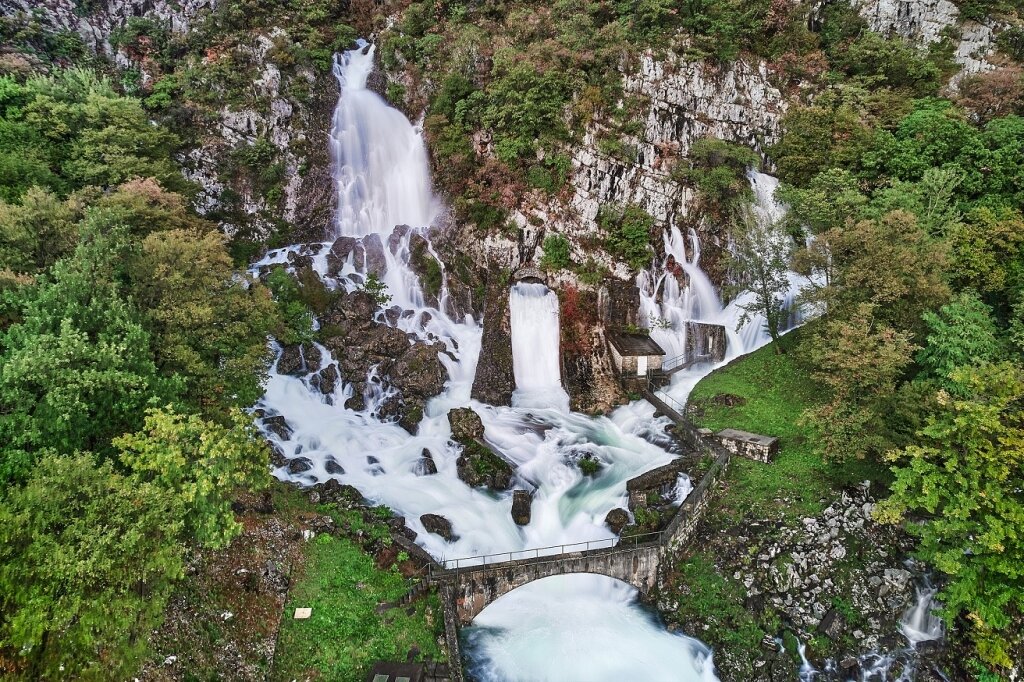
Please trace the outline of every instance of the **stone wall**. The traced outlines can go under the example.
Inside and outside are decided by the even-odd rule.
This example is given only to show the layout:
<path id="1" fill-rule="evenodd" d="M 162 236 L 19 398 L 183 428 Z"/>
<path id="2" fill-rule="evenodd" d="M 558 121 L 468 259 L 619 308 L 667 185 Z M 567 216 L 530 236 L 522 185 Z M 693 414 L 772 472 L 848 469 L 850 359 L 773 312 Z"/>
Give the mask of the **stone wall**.
<path id="1" fill-rule="evenodd" d="M 724 448 L 733 454 L 764 463 L 769 463 L 775 458 L 779 449 L 779 438 L 761 435 L 734 429 L 724 429 L 715 436 Z"/>

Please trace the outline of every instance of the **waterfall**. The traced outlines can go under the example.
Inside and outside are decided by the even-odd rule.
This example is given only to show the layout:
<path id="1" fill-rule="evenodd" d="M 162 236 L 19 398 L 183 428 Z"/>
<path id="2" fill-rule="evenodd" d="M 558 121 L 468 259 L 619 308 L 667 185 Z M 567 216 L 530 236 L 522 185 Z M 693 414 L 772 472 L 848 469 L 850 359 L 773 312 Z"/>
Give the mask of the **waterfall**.
<path id="1" fill-rule="evenodd" d="M 358 48 L 336 57 L 334 70 L 341 92 L 334 116 L 330 142 L 338 200 L 336 231 L 339 236 L 364 236 L 372 233 L 389 235 L 397 224 L 427 228 L 437 215 L 438 206 L 431 189 L 428 155 L 420 133 L 402 113 L 391 107 L 378 95 L 367 88 L 367 80 L 374 67 L 375 47 L 360 39 Z"/>
<path id="2" fill-rule="evenodd" d="M 510 316 L 514 374 L 516 387 L 512 403 L 517 407 L 552 408 L 568 412 L 569 398 L 561 386 L 560 365 L 559 301 L 557 296 L 543 284 L 522 282 L 512 287 L 510 293 Z"/>
<path id="3" fill-rule="evenodd" d="M 934 600 L 937 590 L 926 580 L 923 585 L 915 587 L 915 603 L 904 613 L 899 626 L 902 633 L 912 646 L 921 642 L 941 639 L 944 635 L 944 625 L 942 620 L 933 612 L 936 607 Z"/>
<path id="4" fill-rule="evenodd" d="M 626 480 L 672 461 L 662 432 L 668 420 L 654 418 L 652 406 L 637 402 L 597 419 L 571 412 L 559 379 L 557 297 L 541 285 L 518 285 L 510 294 L 517 387 L 515 407 L 489 406 L 469 398 L 480 347 L 481 325 L 471 318 L 452 319 L 445 310 L 446 285 L 442 283 L 441 306 L 428 305 L 410 260 L 410 239 L 421 236 L 431 250 L 428 230 L 440 206 L 432 193 L 423 132 L 365 87 L 373 65 L 374 47 L 360 41 L 358 49 L 337 56 L 334 71 L 341 88 L 330 139 L 338 200 L 336 237 L 351 240 L 352 250 L 338 267 L 329 266 L 330 243 L 322 244 L 313 258 L 314 268 L 329 286 L 353 290 L 373 271 L 387 287 L 394 314 L 375 313 L 379 322 L 394 325 L 428 343 L 444 344 L 442 359 L 451 377 L 441 394 L 428 401 L 413 434 L 378 413 L 385 392 L 375 367 L 369 371 L 366 409 L 354 410 L 344 405 L 356 377 L 342 377 L 332 396 L 323 396 L 307 377 L 292 377 L 271 370 L 259 408 L 269 417 L 283 417 L 289 429 L 264 432 L 287 463 L 273 470 L 278 478 L 306 485 L 333 479 L 354 487 L 370 501 L 390 507 L 417 533 L 416 542 L 439 560 L 590 541 L 592 547 L 616 543 L 603 519 L 611 509 L 626 506 Z M 515 679 L 514 669 L 503 669 L 502 660 L 531 669 L 530 679 L 552 678 L 575 656 L 599 662 L 613 647 L 608 642 L 629 642 L 615 653 L 631 661 L 630 673 L 639 679 L 714 680 L 714 668 L 706 648 L 695 640 L 667 632 L 638 605 L 632 588 L 595 575 L 561 576 L 557 595 L 536 601 L 527 588 L 511 592 L 482 613 L 480 623 L 517 604 L 530 604 L 531 618 L 511 618 L 502 629 L 481 628 L 468 652 L 476 660 L 489 661 L 490 679 Z M 532 491 L 532 521 L 520 528 L 511 518 L 512 492 L 471 488 L 456 475 L 462 448 L 451 440 L 450 409 L 469 406 L 482 418 L 486 444 L 515 467 L 514 487 Z M 427 513 L 446 516 L 458 537 L 451 542 L 426 531 L 419 518 Z M 299 245 L 271 251 L 252 268 L 275 264 L 290 267 L 289 255 L 303 247 Z M 574 462 L 585 453 L 603 465 L 596 476 L 584 476 Z M 590 664 L 587 680 L 620 679 L 613 670 Z M 438 472 L 425 475 L 422 451 L 429 451 Z M 567 607 L 587 616 L 570 623 L 563 618 Z M 336 362 L 325 346 L 320 345 L 323 367 Z M 304 466 L 290 470 L 287 464 L 301 458 Z M 563 642 L 565 647 L 547 647 L 548 642 Z"/>

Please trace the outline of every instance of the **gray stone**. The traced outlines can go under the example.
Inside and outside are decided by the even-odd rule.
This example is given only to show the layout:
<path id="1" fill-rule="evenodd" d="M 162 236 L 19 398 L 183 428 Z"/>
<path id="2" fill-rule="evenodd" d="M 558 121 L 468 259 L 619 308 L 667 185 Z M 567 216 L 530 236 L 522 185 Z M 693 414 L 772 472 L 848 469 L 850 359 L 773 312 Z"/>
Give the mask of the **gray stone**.
<path id="1" fill-rule="evenodd" d="M 614 534 L 618 535 L 629 522 L 629 514 L 625 509 L 617 508 L 608 512 L 605 518 L 604 523 L 610 528 Z"/>
<path id="2" fill-rule="evenodd" d="M 532 505 L 532 496 L 528 491 L 522 490 L 516 490 L 513 494 L 513 499 L 511 511 L 512 519 L 517 525 L 524 526 L 529 524 L 531 519 Z"/>
<path id="3" fill-rule="evenodd" d="M 440 536 L 450 543 L 458 538 L 453 532 L 451 522 L 443 516 L 436 514 L 425 514 L 420 516 L 420 521 L 423 525 L 426 531 Z"/>

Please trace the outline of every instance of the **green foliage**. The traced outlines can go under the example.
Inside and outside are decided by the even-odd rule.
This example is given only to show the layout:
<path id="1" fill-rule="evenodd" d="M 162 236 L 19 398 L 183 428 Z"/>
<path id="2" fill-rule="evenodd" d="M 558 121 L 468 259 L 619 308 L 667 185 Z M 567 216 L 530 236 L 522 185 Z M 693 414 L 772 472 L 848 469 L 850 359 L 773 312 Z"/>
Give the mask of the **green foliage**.
<path id="1" fill-rule="evenodd" d="M 184 415 L 168 410 L 149 410 L 142 430 L 116 438 L 113 443 L 120 453 L 120 461 L 131 470 L 137 479 L 153 484 L 170 493 L 175 504 L 180 506 L 186 537 L 206 547 L 222 547 L 240 532 L 241 526 L 235 521 L 230 502 L 233 494 L 239 489 L 259 490 L 269 484 L 269 449 L 250 417 L 237 409 L 231 411 L 229 427 L 206 421 L 195 415 Z"/>
<path id="2" fill-rule="evenodd" d="M 152 630 L 159 622 L 173 582 L 183 574 L 182 549 L 175 539 L 182 525 L 170 493 L 153 484 L 140 482 L 116 472 L 109 462 L 97 465 L 89 455 L 59 456 L 49 452 L 42 455 L 23 486 L 8 487 L 0 498 L 0 641 L 14 653 L 12 679 L 64 679 L 103 680 L 127 678 L 136 673 Z"/>
<path id="3" fill-rule="evenodd" d="M 557 233 L 553 233 L 546 236 L 543 243 L 543 248 L 544 254 L 540 263 L 541 267 L 546 270 L 557 270 L 567 268 L 571 265 L 570 249 L 570 245 L 568 241 L 563 235 Z"/>
<path id="4" fill-rule="evenodd" d="M 961 385 L 951 379 L 955 369 L 985 364 L 998 360 L 1002 350 L 998 337 L 999 332 L 991 316 L 991 309 L 982 302 L 973 291 L 965 291 L 952 301 L 941 308 L 939 313 L 925 312 L 924 319 L 929 328 L 926 345 L 918 352 L 916 358 L 926 376 L 936 379 L 940 386 L 954 393 Z"/>
<path id="5" fill-rule="evenodd" d="M 741 326 L 756 316 L 764 316 L 764 325 L 772 339 L 777 352 L 782 352 L 782 347 L 778 343 L 781 325 L 787 313 L 785 307 L 785 296 L 790 287 L 788 273 L 793 245 L 789 238 L 779 233 L 778 226 L 759 219 L 748 209 L 741 214 L 741 219 L 732 233 L 733 248 L 729 251 L 728 262 L 730 270 L 738 283 L 732 292 L 749 291 L 753 293 L 753 298 L 741 306 L 744 312 L 740 319 Z"/>
<path id="6" fill-rule="evenodd" d="M 315 671 L 326 679 L 347 680 L 363 680 L 375 660 L 405 660 L 406 654 L 414 647 L 434 660 L 443 658 L 437 644 L 443 621 L 436 596 L 418 600 L 409 606 L 381 612 L 377 605 L 396 601 L 408 591 L 409 585 L 397 572 L 376 569 L 372 558 L 347 539 L 320 534 L 311 544 L 305 567 L 290 590 L 285 612 L 290 614 L 295 607 L 312 607 L 312 618 L 302 621 L 285 618 L 282 622 L 274 664 L 273 679 L 305 678 Z"/>
<path id="7" fill-rule="evenodd" d="M 703 138 L 692 145 L 687 159 L 688 165 L 681 161 L 673 168 L 672 179 L 695 186 L 700 199 L 709 210 L 720 216 L 727 216 L 750 199 L 752 192 L 746 177 L 747 169 L 759 167 L 759 159 L 756 153 L 747 147 L 713 138 Z"/>
<path id="8" fill-rule="evenodd" d="M 481 114 L 482 122 L 494 131 L 494 149 L 498 158 L 509 164 L 528 159 L 543 141 L 565 139 L 567 132 L 562 114 L 570 93 L 568 76 L 553 69 L 539 72 L 530 64 L 516 63 L 501 71 L 495 66 L 495 77 L 487 93 L 487 103 Z"/>
<path id="9" fill-rule="evenodd" d="M 640 269 L 649 265 L 653 254 L 650 244 L 651 234 L 655 220 L 639 206 L 630 205 L 623 208 L 607 205 L 600 208 L 597 218 L 597 224 L 607 233 L 606 246 L 613 255 L 625 261 L 634 269 Z"/>
<path id="10" fill-rule="evenodd" d="M 866 478 L 885 477 L 872 463 L 859 461 L 825 462 L 820 453 L 819 436 L 813 427 L 800 418 L 804 412 L 821 404 L 823 388 L 812 376 L 798 349 L 801 343 L 814 333 L 813 329 L 801 328 L 783 336 L 779 342 L 788 351 L 780 356 L 769 346 L 734 361 L 703 378 L 692 391 L 689 402 L 696 409 L 695 420 L 698 425 L 713 429 L 734 428 L 780 437 L 780 452 L 770 466 L 742 458 L 733 458 L 728 471 L 729 493 L 718 500 L 722 514 L 735 521 L 747 518 L 782 518 L 790 522 L 819 514 L 823 509 L 822 502 L 834 488 Z M 744 399 L 732 407 L 715 398 L 722 395 L 737 396 Z M 788 502 L 780 507 L 779 498 Z"/>
<path id="11" fill-rule="evenodd" d="M 918 442 L 886 456 L 894 465 L 893 495 L 879 504 L 876 514 L 883 521 L 898 522 L 910 514 L 924 514 L 924 520 L 907 526 L 921 540 L 916 553 L 948 577 L 940 595 L 948 621 L 965 612 L 979 653 L 987 663 L 1002 667 L 1012 666 L 1006 638 L 1012 612 L 1024 609 L 1024 593 L 1021 589 L 1021 567 L 1024 563 L 1024 546 L 1019 531 L 1024 519 L 1024 502 L 1019 485 L 1024 473 L 1024 422 L 1021 401 L 1024 397 L 1024 375 L 1019 367 L 1008 363 L 956 370 L 951 376 L 958 399 L 940 391 L 935 410 L 920 433 Z"/>
<path id="12" fill-rule="evenodd" d="M 909 334 L 887 326 L 875 319 L 875 306 L 864 302 L 844 317 L 825 321 L 820 332 L 809 339 L 806 351 L 815 369 L 812 377 L 829 390 L 829 402 L 807 410 L 804 418 L 819 431 L 822 451 L 828 459 L 839 460 L 881 453 L 891 446 L 890 436 L 886 427 L 884 406 L 895 394 L 898 382 L 916 349 L 910 342 Z"/>
<path id="13" fill-rule="evenodd" d="M 374 300 L 378 306 L 383 307 L 390 303 L 391 297 L 386 284 L 380 280 L 376 274 L 371 272 L 367 276 L 365 281 L 361 287 L 361 290 L 367 292 Z"/>
<path id="14" fill-rule="evenodd" d="M 118 96 L 107 81 L 84 69 L 59 70 L 51 77 L 31 77 L 22 86 L 8 76 L 0 78 L 0 198 L 15 202 L 30 186 L 39 185 L 62 194 L 89 185 L 112 186 L 136 177 L 154 177 L 169 188 L 183 190 L 188 187 L 172 161 L 172 154 L 178 144 L 177 138 L 162 127 L 153 125 L 137 99 Z"/>
<path id="15" fill-rule="evenodd" d="M 142 310 L 142 323 L 151 336 L 155 362 L 162 375 L 184 377 L 185 387 L 182 397 L 191 406 L 210 414 L 221 415 L 231 406 L 250 406 L 262 395 L 262 385 L 271 357 L 266 341 L 268 335 L 282 326 L 281 312 L 291 310 L 287 305 L 275 305 L 267 288 L 257 282 L 236 277 L 225 243 L 225 238 L 219 231 L 164 230 L 145 236 L 129 260 L 127 272 L 135 300 Z M 310 324 L 308 314 L 296 320 L 295 324 Z M 302 332 L 311 335 L 311 327 L 304 327 Z"/>
<path id="16" fill-rule="evenodd" d="M 313 315 L 301 298 L 301 290 L 296 280 L 282 266 L 274 266 L 267 278 L 267 285 L 273 294 L 277 304 L 280 324 L 273 335 L 284 345 L 289 345 L 310 341 L 313 337 Z"/>
<path id="17" fill-rule="evenodd" d="M 78 450 L 108 451 L 110 438 L 138 427 L 145 407 L 154 396 L 171 397 L 176 382 L 160 379 L 149 348 L 150 339 L 129 304 L 121 297 L 113 281 L 121 263 L 115 243 L 105 237 L 90 235 L 78 246 L 73 257 L 54 266 L 48 276 L 37 285 L 17 292 L 21 321 L 8 329 L 0 338 L 0 433 L 6 450 L 2 470 L 3 478 L 21 477 L 40 448 L 54 448 L 66 453 Z"/>
<path id="18" fill-rule="evenodd" d="M 841 45 L 841 49 L 834 49 L 830 55 L 836 67 L 850 77 L 870 78 L 873 84 L 907 89 L 919 96 L 933 93 L 938 89 L 945 66 L 940 56 L 933 56 L 898 38 L 888 39 L 871 31 L 865 31 L 856 38 Z"/>

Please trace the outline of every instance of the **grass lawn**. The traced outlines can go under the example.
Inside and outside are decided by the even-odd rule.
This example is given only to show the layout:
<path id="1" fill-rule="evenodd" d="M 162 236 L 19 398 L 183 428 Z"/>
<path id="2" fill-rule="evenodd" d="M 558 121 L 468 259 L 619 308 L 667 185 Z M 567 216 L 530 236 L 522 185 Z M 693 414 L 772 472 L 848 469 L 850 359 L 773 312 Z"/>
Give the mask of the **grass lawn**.
<path id="1" fill-rule="evenodd" d="M 782 347 L 788 352 L 780 355 L 769 345 L 716 370 L 700 381 L 691 393 L 690 404 L 696 408 L 694 422 L 716 431 L 730 427 L 780 438 L 780 452 L 776 460 L 768 465 L 737 457 L 733 458 L 723 491 L 717 498 L 720 512 L 736 520 L 748 514 L 761 518 L 772 518 L 780 513 L 787 519 L 817 515 L 837 489 L 847 484 L 867 479 L 887 481 L 887 469 L 861 460 L 838 464 L 824 462 L 817 450 L 814 429 L 801 421 L 802 413 L 823 398 L 822 390 L 797 360 L 794 348 L 799 343 L 802 330 L 797 330 L 781 338 Z M 743 404 L 730 407 L 715 398 L 723 394 L 743 398 Z"/>
<path id="2" fill-rule="evenodd" d="M 444 632 L 439 600 L 435 594 L 395 608 L 380 608 L 384 604 L 400 599 L 411 587 L 394 566 L 386 570 L 378 568 L 373 558 L 349 538 L 322 533 L 309 542 L 304 565 L 290 590 L 279 633 L 272 680 L 312 680 L 363 681 L 371 663 L 377 660 L 405 661 L 410 650 L 419 650 L 416 661 L 428 656 L 434 660 L 444 660 L 437 640 Z M 294 620 L 293 615 L 297 607 L 312 607 L 312 616 L 306 620 Z"/>

